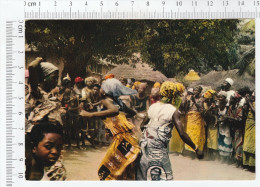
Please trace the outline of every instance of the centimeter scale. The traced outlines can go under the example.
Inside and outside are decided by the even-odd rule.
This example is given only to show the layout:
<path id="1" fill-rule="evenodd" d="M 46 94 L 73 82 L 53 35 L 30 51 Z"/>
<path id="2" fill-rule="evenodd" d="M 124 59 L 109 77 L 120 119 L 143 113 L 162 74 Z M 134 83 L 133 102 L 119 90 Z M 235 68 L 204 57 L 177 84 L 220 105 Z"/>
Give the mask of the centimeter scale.
<path id="1" fill-rule="evenodd" d="M 1 73 L 1 80 L 5 80 L 5 93 L 0 94 L 5 98 L 5 108 L 1 110 L 5 115 L 1 116 L 3 122 L 2 127 L 2 139 L 1 144 L 6 150 L 1 149 L 1 159 L 5 162 L 5 166 L 1 170 L 1 186 L 21 186 L 25 185 L 24 142 L 24 88 L 25 54 L 24 48 L 25 44 L 24 25 L 25 20 L 40 19 L 227 19 L 250 18 L 260 18 L 260 0 L 84 0 L 70 1 L 66 0 L 27 1 L 6 1 L 1 3 L 1 11 L 3 12 L 1 20 L 1 35 L 4 40 L 2 40 L 2 46 L 5 46 L 1 55 L 2 62 L 0 67 Z"/>

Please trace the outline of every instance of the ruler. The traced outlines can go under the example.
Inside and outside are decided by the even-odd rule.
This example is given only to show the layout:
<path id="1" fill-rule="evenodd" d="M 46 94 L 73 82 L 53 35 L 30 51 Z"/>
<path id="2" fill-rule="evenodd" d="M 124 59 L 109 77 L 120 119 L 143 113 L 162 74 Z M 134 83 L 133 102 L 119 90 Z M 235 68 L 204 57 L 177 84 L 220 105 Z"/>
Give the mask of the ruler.
<path id="1" fill-rule="evenodd" d="M 201 19 L 242 18 L 260 18 L 260 0 L 89 0 L 67 1 L 69 0 L 61 1 L 51 1 L 24 1 L 24 15 L 25 19 Z"/>
<path id="2" fill-rule="evenodd" d="M 219 19 L 260 18 L 260 0 L 79 0 L 75 1 L 65 0 L 24 1 L 10 0 L 1 3 L 1 10 L 5 16 L 1 21 L 1 34 L 4 38 L 3 46 L 5 47 L 3 56 L 1 58 L 4 63 L 1 63 L 1 80 L 5 80 L 5 92 L 0 95 L 5 97 L 4 110 L 4 115 L 1 120 L 5 125 L 3 129 L 1 144 L 5 149 L 5 153 L 1 155 L 5 162 L 5 166 L 1 170 L 1 183 L 4 186 L 25 186 L 24 171 L 25 171 L 24 142 L 24 84 L 25 58 L 24 45 L 25 47 L 24 24 L 25 20 L 54 19 Z"/>
<path id="3" fill-rule="evenodd" d="M 24 19 L 19 21 L 6 21 L 6 55 L 6 60 L 5 64 L 6 68 L 6 88 L 5 92 L 6 96 L 6 132 L 5 130 L 6 137 L 5 141 L 6 145 L 6 159 L 6 186 L 11 186 L 18 181 L 24 180 L 24 119 L 24 77 L 25 65 L 24 61 L 25 57 L 24 46 Z"/>

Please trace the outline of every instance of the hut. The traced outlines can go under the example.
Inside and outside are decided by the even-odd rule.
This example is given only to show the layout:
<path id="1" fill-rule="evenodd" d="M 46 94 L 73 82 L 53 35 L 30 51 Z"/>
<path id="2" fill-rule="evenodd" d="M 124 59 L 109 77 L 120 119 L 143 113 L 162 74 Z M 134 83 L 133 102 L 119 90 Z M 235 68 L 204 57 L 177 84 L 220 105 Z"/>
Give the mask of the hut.
<path id="1" fill-rule="evenodd" d="M 201 77 L 201 79 L 197 81 L 192 83 L 190 86 L 193 87 L 199 85 L 210 87 L 213 89 L 217 89 L 224 81 L 228 77 L 233 79 L 234 81 L 234 83 L 231 88 L 237 90 L 246 86 L 247 86 L 252 90 L 256 89 L 255 88 L 255 78 L 246 72 L 241 75 L 239 73 L 239 69 L 232 69 L 234 70 L 222 71 L 212 71 L 205 75 L 206 76 Z"/>
<path id="2" fill-rule="evenodd" d="M 129 78 L 133 78 L 137 81 L 146 82 L 148 83 L 148 87 L 147 92 L 149 92 L 149 94 L 152 87 L 155 82 L 159 82 L 161 83 L 167 80 L 168 78 L 163 74 L 159 71 L 154 70 L 154 69 L 147 64 L 145 63 L 138 63 L 133 66 L 124 64 L 123 65 L 119 65 L 107 73 L 108 74 L 114 74 L 115 76 L 115 78 L 119 79 L 120 77 Z"/>
<path id="3" fill-rule="evenodd" d="M 190 83 L 195 81 L 200 80 L 200 75 L 199 77 L 198 73 L 193 70 L 190 70 L 188 74 L 184 77 L 184 82 L 186 82 Z"/>

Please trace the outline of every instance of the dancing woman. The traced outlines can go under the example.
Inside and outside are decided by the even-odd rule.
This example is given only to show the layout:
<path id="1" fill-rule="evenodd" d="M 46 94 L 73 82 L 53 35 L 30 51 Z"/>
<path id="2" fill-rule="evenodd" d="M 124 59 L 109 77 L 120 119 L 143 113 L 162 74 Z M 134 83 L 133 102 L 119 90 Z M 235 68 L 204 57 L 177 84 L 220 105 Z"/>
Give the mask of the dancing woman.
<path id="1" fill-rule="evenodd" d="M 126 87 L 117 79 L 112 78 L 104 81 L 102 84 L 100 91 L 102 96 L 101 103 L 105 109 L 101 111 L 93 112 L 87 112 L 83 110 L 81 111 L 80 115 L 87 118 L 100 117 L 106 117 L 103 121 L 108 132 L 113 138 L 113 140 L 103 160 L 102 161 L 98 170 L 98 173 L 100 180 L 135 180 L 135 161 L 138 156 L 140 149 L 138 143 L 136 139 L 133 135 L 132 129 L 134 128 L 134 125 L 127 120 L 126 115 L 129 117 L 135 115 L 135 112 L 128 108 L 119 98 L 119 96 L 124 95 L 129 95 L 136 94 L 136 91 Z"/>
<path id="2" fill-rule="evenodd" d="M 176 98 L 177 98 L 176 93 L 177 89 L 175 83 L 167 81 L 162 84 L 160 91 L 162 97 L 161 102 L 156 103 L 150 106 L 148 112 L 149 122 L 146 126 L 141 140 L 140 139 L 141 155 L 140 162 L 137 168 L 137 180 L 173 180 L 173 175 L 170 161 L 167 148 L 172 134 L 172 130 L 175 125 L 182 140 L 192 148 L 200 159 L 203 155 L 202 152 L 198 149 L 184 130 L 183 126 L 180 121 L 180 117 L 179 110 L 174 106 Z"/>

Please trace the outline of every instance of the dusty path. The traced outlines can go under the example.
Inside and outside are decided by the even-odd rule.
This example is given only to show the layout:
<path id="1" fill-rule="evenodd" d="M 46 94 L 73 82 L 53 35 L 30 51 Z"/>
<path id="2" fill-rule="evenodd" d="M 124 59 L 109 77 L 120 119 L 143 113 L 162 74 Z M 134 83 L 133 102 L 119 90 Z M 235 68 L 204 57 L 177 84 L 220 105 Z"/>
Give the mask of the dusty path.
<path id="1" fill-rule="evenodd" d="M 190 158 L 179 155 L 170 154 L 171 161 L 174 175 L 174 180 L 255 180 L 255 173 L 250 172 L 244 169 L 237 168 L 233 165 L 222 164 L 217 161 L 191 160 Z M 97 171 L 100 163 L 106 152 L 107 147 L 95 148 L 88 146 L 86 150 L 80 150 L 76 149 L 63 151 L 64 159 L 64 163 L 67 170 L 67 174 L 68 180 L 99 180 L 97 175 Z"/>

